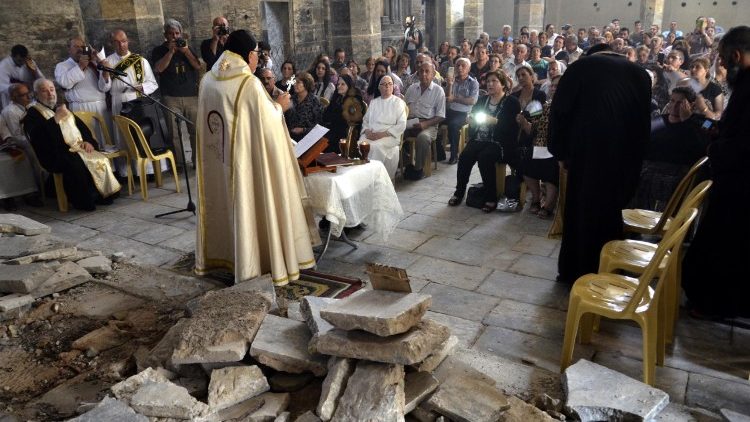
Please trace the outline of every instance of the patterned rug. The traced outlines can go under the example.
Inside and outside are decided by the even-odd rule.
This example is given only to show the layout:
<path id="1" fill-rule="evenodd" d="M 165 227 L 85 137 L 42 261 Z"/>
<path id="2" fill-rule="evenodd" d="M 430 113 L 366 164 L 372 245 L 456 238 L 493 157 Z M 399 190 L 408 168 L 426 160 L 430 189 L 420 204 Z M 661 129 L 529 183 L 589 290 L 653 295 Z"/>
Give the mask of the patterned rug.
<path id="1" fill-rule="evenodd" d="M 297 301 L 306 296 L 312 296 L 334 298 L 342 298 L 350 295 L 363 287 L 362 279 L 323 273 L 312 270 L 302 270 L 299 280 L 292 281 L 287 285 L 280 288 L 287 299 Z M 195 261 L 194 253 L 189 253 L 181 257 L 176 263 L 171 266 L 170 270 L 186 275 L 195 276 L 193 272 Z M 228 272 L 218 271 L 208 274 L 203 277 L 231 286 L 234 282 L 234 275 Z"/>

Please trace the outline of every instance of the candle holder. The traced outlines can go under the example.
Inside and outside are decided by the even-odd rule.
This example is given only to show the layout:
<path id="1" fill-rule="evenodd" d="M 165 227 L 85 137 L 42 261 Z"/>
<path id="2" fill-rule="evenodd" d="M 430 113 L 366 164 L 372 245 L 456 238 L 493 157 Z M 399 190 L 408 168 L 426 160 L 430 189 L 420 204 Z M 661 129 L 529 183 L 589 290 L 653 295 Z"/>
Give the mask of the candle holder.
<path id="1" fill-rule="evenodd" d="M 359 150 L 363 161 L 367 162 L 368 161 L 368 157 L 370 150 L 370 144 L 366 141 L 362 141 L 359 146 Z"/>

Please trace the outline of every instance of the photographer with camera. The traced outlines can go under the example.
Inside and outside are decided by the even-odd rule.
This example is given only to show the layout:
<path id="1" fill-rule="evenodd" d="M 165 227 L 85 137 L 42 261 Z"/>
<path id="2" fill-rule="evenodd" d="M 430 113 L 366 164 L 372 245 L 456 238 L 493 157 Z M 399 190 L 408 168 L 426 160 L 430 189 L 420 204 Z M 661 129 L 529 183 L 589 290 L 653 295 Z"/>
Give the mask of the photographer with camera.
<path id="1" fill-rule="evenodd" d="M 45 78 L 35 61 L 29 55 L 28 49 L 24 46 L 19 44 L 12 47 L 10 51 L 10 55 L 0 61 L 0 109 L 5 107 L 11 102 L 8 94 L 8 90 L 13 83 L 24 83 L 30 90 L 34 81 L 39 78 Z"/>
<path id="2" fill-rule="evenodd" d="M 691 58 L 695 55 L 700 55 L 709 53 L 714 39 L 707 33 L 708 22 L 706 17 L 701 16 L 696 19 L 696 26 L 693 32 L 689 35 L 687 39 L 690 50 Z"/>
<path id="3" fill-rule="evenodd" d="M 165 105 L 181 114 L 191 121 L 195 122 L 198 105 L 198 88 L 200 64 L 195 53 L 182 36 L 182 25 L 174 19 L 166 19 L 164 26 L 164 32 L 165 42 L 153 50 L 152 57 L 154 68 L 159 78 L 159 84 Z M 191 161 L 195 167 L 195 126 L 187 124 L 187 129 L 192 152 Z M 185 165 L 182 161 L 182 139 L 177 139 L 174 143 L 178 165 Z M 171 116 L 167 119 L 173 139 L 179 134 L 174 120 Z"/>
<path id="4" fill-rule="evenodd" d="M 202 41 L 200 48 L 201 52 L 201 56 L 206 65 L 206 71 L 210 71 L 214 64 L 224 51 L 226 42 L 230 31 L 227 19 L 223 17 L 216 17 L 212 23 L 212 37 Z"/>
<path id="5" fill-rule="evenodd" d="M 84 111 L 96 113 L 105 117 L 105 121 L 109 120 L 105 93 L 109 91 L 112 83 L 109 73 L 98 71 L 96 67 L 99 63 L 107 67 L 112 67 L 105 60 L 101 59 L 91 46 L 85 43 L 83 37 L 73 37 L 69 43 L 69 58 L 56 65 L 54 74 L 56 83 L 64 89 L 65 98 L 71 111 Z"/>

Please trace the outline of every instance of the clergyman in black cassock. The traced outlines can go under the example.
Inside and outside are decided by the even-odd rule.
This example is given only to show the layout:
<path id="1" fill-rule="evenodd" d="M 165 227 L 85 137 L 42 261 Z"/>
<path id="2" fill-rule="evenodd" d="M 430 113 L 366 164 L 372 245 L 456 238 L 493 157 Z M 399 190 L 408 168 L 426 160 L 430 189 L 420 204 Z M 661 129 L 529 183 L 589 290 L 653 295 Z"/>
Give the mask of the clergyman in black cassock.
<path id="1" fill-rule="evenodd" d="M 650 129 L 650 113 L 651 79 L 645 71 L 622 56 L 609 52 L 601 52 L 580 59 L 571 65 L 560 80 L 551 109 L 548 149 L 568 169 L 567 192 L 563 223 L 563 234 L 558 265 L 558 281 L 571 284 L 581 275 L 597 272 L 601 247 L 608 241 L 623 238 L 623 226 L 621 212 L 636 191 Z"/>

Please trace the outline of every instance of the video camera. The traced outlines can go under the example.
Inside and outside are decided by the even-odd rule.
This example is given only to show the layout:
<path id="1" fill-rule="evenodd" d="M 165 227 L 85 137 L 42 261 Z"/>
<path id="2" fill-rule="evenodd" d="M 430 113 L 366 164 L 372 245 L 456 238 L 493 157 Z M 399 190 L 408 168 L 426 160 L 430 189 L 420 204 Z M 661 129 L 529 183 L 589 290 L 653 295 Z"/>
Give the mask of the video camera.
<path id="1" fill-rule="evenodd" d="M 185 47 L 187 44 L 186 40 L 182 38 L 177 38 L 176 37 L 175 42 L 176 47 L 181 48 Z"/>
<path id="2" fill-rule="evenodd" d="M 230 32 L 228 27 L 224 25 L 220 25 L 218 28 L 217 33 L 218 36 L 224 36 L 229 34 L 229 32 Z"/>

